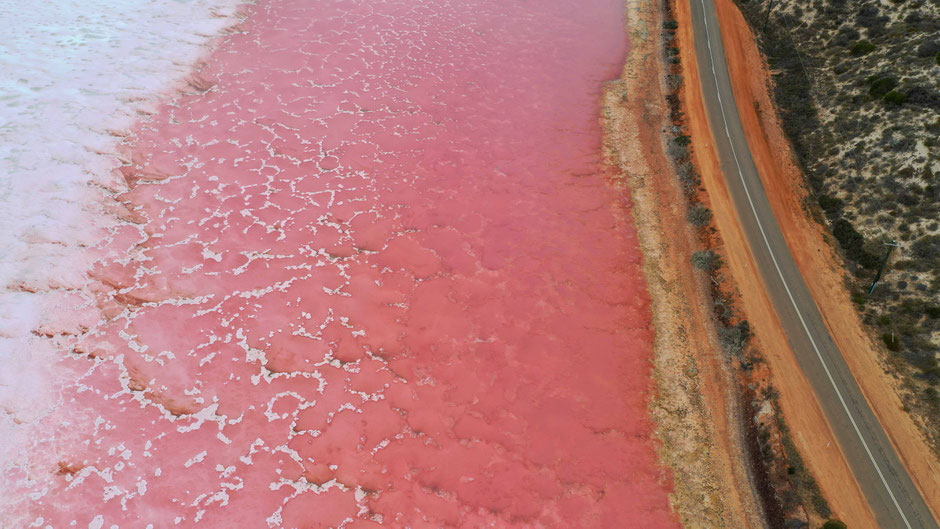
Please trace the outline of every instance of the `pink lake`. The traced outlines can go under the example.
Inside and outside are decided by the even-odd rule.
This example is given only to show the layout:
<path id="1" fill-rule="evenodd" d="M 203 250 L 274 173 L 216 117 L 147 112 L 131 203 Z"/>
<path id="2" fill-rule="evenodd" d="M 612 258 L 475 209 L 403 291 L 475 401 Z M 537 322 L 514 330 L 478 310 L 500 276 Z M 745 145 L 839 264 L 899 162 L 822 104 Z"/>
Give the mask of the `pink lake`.
<path id="1" fill-rule="evenodd" d="M 116 197 L 136 213 L 100 250 L 109 256 L 92 273 L 103 284 L 98 305 L 105 319 L 77 341 L 61 368 L 81 374 L 64 392 L 65 410 L 40 425 L 50 441 L 37 445 L 61 462 L 45 476 L 16 477 L 24 497 L 18 516 L 37 527 L 368 528 L 606 528 L 679 526 L 669 505 L 670 477 L 658 463 L 649 410 L 652 345 L 651 316 L 627 192 L 612 185 L 601 155 L 600 98 L 603 82 L 618 77 L 627 49 L 623 0 L 447 1 L 259 0 L 241 30 L 223 40 L 199 75 L 213 88 L 181 97 L 138 125 L 126 146 L 128 191 Z"/>

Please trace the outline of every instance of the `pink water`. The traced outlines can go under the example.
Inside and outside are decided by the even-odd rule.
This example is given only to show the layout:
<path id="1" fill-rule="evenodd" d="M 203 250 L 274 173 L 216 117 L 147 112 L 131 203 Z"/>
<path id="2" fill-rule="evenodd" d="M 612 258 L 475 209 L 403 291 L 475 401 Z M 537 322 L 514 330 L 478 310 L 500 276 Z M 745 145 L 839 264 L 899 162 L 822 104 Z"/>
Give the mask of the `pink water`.
<path id="1" fill-rule="evenodd" d="M 36 493 L 21 508 L 38 527 L 298 527 L 558 527 L 676 527 L 668 503 L 669 479 L 657 462 L 648 409 L 652 349 L 649 308 L 626 192 L 612 187 L 601 159 L 600 94 L 603 81 L 617 77 L 626 51 L 622 0 L 508 2 L 503 0 L 355 1 L 261 0 L 240 34 L 229 36 L 212 57 L 202 75 L 216 84 L 211 91 L 183 97 L 140 126 L 128 147 L 130 191 L 120 196 L 142 224 L 125 224 L 106 246 L 112 256 L 93 271 L 104 284 L 99 306 L 108 319 L 80 341 L 62 367 L 86 372 L 66 393 L 68 421 L 44 424 L 59 466 L 23 486 Z"/>

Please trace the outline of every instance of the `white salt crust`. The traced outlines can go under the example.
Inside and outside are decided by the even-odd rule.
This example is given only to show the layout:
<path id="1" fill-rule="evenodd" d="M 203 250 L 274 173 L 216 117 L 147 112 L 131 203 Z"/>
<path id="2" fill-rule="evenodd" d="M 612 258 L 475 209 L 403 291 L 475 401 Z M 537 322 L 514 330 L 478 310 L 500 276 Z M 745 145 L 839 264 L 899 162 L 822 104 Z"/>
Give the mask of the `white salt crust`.
<path id="1" fill-rule="evenodd" d="M 119 190 L 123 184 L 111 172 L 120 162 L 112 155 L 122 135 L 142 116 L 153 111 L 159 101 L 174 95 L 174 91 L 204 53 L 211 40 L 236 21 L 237 0 L 69 0 L 53 2 L 27 2 L 0 1 L 0 20 L 5 28 L 0 41 L 0 474 L 17 464 L 16 459 L 29 440 L 29 426 L 57 405 L 55 362 L 65 353 L 41 335 L 75 331 L 96 318 L 76 310 L 94 254 L 88 249 L 102 239 L 117 221 L 105 208 L 107 189 Z M 0 478 L 0 498 L 4 483 Z"/>

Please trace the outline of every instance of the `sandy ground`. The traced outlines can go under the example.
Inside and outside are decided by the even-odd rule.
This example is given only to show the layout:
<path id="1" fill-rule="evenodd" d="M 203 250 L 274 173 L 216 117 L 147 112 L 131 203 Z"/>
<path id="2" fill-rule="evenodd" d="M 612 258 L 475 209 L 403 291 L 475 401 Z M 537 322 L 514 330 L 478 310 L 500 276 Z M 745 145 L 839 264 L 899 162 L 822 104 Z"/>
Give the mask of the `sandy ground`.
<path id="1" fill-rule="evenodd" d="M 840 258 L 826 241 L 825 229 L 807 215 L 803 206 L 808 191 L 802 186 L 805 180 L 794 162 L 794 156 L 780 126 L 768 91 L 769 75 L 746 21 L 731 0 L 715 0 L 722 22 L 722 32 L 738 106 L 753 154 L 775 213 L 796 261 L 804 275 L 829 329 L 842 351 L 854 351 L 845 358 L 868 400 L 935 516 L 940 512 L 940 465 L 934 457 L 925 438 L 909 415 L 902 410 L 902 403 L 896 390 L 897 384 L 886 372 L 882 359 L 883 352 L 865 330 L 853 305 L 843 279 L 844 267 Z"/>
<path id="2" fill-rule="evenodd" d="M 657 2 L 649 0 L 627 1 L 632 48 L 621 81 L 611 83 L 605 97 L 606 144 L 613 162 L 621 166 L 626 184 L 631 187 L 638 232 L 645 258 L 644 267 L 653 301 L 656 352 L 654 369 L 658 394 L 651 409 L 659 425 L 657 433 L 663 443 L 661 456 L 674 472 L 675 488 L 672 501 L 685 527 L 759 527 L 764 526 L 743 461 L 744 446 L 736 425 L 737 404 L 731 393 L 734 385 L 715 338 L 707 291 L 701 277 L 691 273 L 691 265 L 675 267 L 674 263 L 690 263 L 689 257 L 696 248 L 697 240 L 685 219 L 685 200 L 672 167 L 665 157 L 662 129 L 669 125 L 662 83 L 664 68 L 658 46 L 662 17 Z"/>
<path id="3" fill-rule="evenodd" d="M 753 328 L 758 346 L 763 353 L 773 374 L 773 384 L 780 390 L 782 409 L 800 449 L 830 502 L 835 515 L 854 528 L 876 528 L 875 519 L 845 460 L 808 381 L 802 373 L 791 350 L 756 268 L 720 169 L 704 107 L 692 37 L 691 17 L 688 4 L 678 1 L 676 16 L 679 23 L 679 40 L 686 88 L 683 97 L 689 121 L 689 133 L 696 147 L 695 157 L 712 204 L 715 222 L 727 247 L 741 248 L 748 251 L 724 252 L 732 275 L 742 294 L 741 305 Z"/>

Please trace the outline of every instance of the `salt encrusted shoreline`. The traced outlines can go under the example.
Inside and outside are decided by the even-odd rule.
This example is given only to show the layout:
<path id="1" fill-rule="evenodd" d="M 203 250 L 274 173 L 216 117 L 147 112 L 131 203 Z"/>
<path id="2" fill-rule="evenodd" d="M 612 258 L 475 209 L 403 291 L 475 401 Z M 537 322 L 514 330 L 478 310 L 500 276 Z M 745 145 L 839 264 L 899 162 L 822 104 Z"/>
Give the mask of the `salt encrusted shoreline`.
<path id="1" fill-rule="evenodd" d="M 71 341 L 94 326 L 101 318 L 89 292 L 94 288 L 87 272 L 99 256 L 96 246 L 129 217 L 109 196 L 127 188 L 117 169 L 123 164 L 117 147 L 134 123 L 156 111 L 157 106 L 188 86 L 188 77 L 219 35 L 231 29 L 241 20 L 240 0 L 211 0 L 136 2 L 92 1 L 86 2 L 0 5 L 0 19 L 20 29 L 5 36 L 0 85 L 8 95 L 0 128 L 3 182 L 0 186 L 0 365 L 0 512 L 9 512 L 4 506 L 17 499 L 1 490 L 13 486 L 12 474 L 29 474 L 30 467 L 55 465 L 54 455 L 26 449 L 34 440 L 31 426 L 55 411 L 61 399 L 57 388 L 76 379 L 77 371 L 60 362 L 68 356 Z"/>

